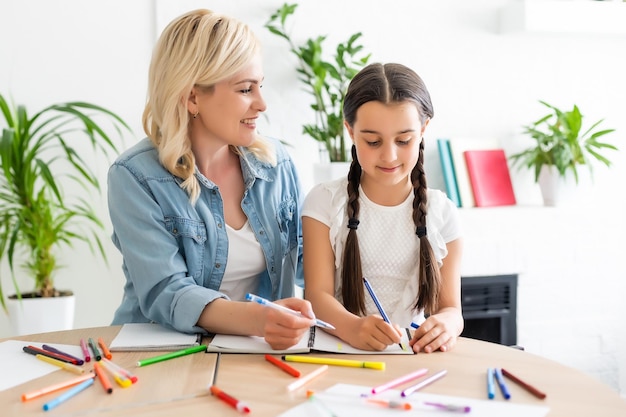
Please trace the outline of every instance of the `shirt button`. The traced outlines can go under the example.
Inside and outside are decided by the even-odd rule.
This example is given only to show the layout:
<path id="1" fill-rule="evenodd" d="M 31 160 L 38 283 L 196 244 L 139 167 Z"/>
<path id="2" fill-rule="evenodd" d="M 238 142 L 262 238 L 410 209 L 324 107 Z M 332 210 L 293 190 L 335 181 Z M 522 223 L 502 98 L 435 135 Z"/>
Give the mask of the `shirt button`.
<path id="1" fill-rule="evenodd" d="M 173 229 L 173 233 L 176 234 L 178 233 L 178 230 L 177 229 Z"/>
<path id="2" fill-rule="evenodd" d="M 220 223 L 218 223 L 217 226 L 218 228 L 222 228 L 222 224 Z"/>
<path id="3" fill-rule="evenodd" d="M 221 266 L 221 264 L 220 263 L 216 263 L 215 266 L 215 267 L 219 269 Z"/>
<path id="4" fill-rule="evenodd" d="M 264 231 L 262 229 L 259 233 L 262 235 L 264 235 Z"/>
<path id="5" fill-rule="evenodd" d="M 213 190 L 211 191 L 214 196 L 216 194 L 216 190 Z"/>

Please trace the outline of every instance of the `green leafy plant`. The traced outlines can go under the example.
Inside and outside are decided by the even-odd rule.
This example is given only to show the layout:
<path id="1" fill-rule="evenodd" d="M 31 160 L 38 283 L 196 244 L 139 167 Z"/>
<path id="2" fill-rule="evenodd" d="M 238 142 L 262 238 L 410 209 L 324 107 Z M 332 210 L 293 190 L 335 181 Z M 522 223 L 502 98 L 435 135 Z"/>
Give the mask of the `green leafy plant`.
<path id="1" fill-rule="evenodd" d="M 582 165 L 586 165 L 591 173 L 593 169 L 591 163 L 593 158 L 608 166 L 612 163 L 600 153 L 603 149 L 618 150 L 614 145 L 598 141 L 601 136 L 614 132 L 615 129 L 595 130 L 603 119 L 596 122 L 589 128 L 581 134 L 583 116 L 576 104 L 571 111 L 563 111 L 543 101 L 539 102 L 552 110 L 551 112 L 532 124 L 523 126 L 524 132 L 537 142 L 531 147 L 521 152 L 514 154 L 509 157 L 515 164 L 534 170 L 535 182 L 538 182 L 541 170 L 544 165 L 555 167 L 561 177 L 565 176 L 569 169 L 578 183 L 578 168 Z"/>
<path id="2" fill-rule="evenodd" d="M 303 125 L 303 133 L 323 144 L 331 162 L 342 161 L 349 161 L 344 133 L 342 104 L 348 84 L 353 77 L 368 61 L 371 54 L 363 55 L 363 46 L 357 43 L 363 34 L 359 32 L 351 35 L 348 40 L 337 45 L 332 62 L 325 60 L 323 53 L 323 44 L 326 39 L 325 35 L 307 39 L 302 45 L 296 45 L 288 33 L 286 26 L 287 19 L 294 13 L 298 5 L 284 3 L 270 18 L 265 26 L 272 33 L 284 39 L 288 42 L 291 51 L 298 59 L 298 65 L 296 69 L 299 74 L 299 79 L 305 86 L 307 91 L 313 96 L 314 100 L 310 107 L 315 111 L 315 123 Z"/>
<path id="3" fill-rule="evenodd" d="M 88 140 L 94 152 L 109 156 L 111 152 L 117 152 L 115 143 L 99 123 L 100 119 L 108 120 L 121 139 L 123 131 L 131 132 L 129 126 L 118 116 L 105 108 L 85 102 L 72 102 L 50 105 L 30 117 L 23 105 L 11 105 L 0 93 L 0 103 L 2 134 L 0 141 L 0 169 L 3 175 L 0 179 L 0 260 L 7 258 L 17 298 L 27 295 L 19 289 L 15 274 L 15 263 L 19 260 L 35 282 L 32 297 L 49 297 L 60 295 L 54 287 L 53 274 L 59 267 L 55 251 L 78 241 L 86 242 L 94 253 L 96 248 L 105 261 L 106 256 L 97 231 L 104 228 L 87 196 L 90 191 L 100 190 L 99 179 L 72 143 Z M 62 185 L 75 183 L 85 191 L 84 195 L 68 195 Z M 6 310 L 4 295 L 0 280 L 0 299 L 2 306 Z"/>

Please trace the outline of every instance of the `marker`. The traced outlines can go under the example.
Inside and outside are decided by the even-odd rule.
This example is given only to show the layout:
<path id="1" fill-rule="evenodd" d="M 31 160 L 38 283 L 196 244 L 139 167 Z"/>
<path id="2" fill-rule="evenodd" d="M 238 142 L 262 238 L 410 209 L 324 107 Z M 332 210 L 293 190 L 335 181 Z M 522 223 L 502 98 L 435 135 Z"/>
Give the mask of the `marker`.
<path id="1" fill-rule="evenodd" d="M 487 386 L 488 398 L 490 399 L 494 399 L 495 397 L 494 376 L 494 369 L 492 368 L 488 368 L 487 371 Z"/>
<path id="2" fill-rule="evenodd" d="M 276 309 L 293 315 L 310 319 L 302 314 L 302 313 L 272 302 L 263 298 L 250 293 L 246 294 L 246 300 L 256 302 L 262 305 Z M 314 319 L 316 326 L 329 329 L 335 329 L 334 326 L 319 319 Z"/>
<path id="3" fill-rule="evenodd" d="M 95 341 L 90 337 L 89 339 L 88 337 L 88 344 L 93 354 L 94 360 L 99 361 L 103 358 L 99 350 Z"/>
<path id="4" fill-rule="evenodd" d="M 90 362 L 91 359 L 89 351 L 85 342 L 81 337 L 80 342 L 80 346 L 83 353 L 84 359 L 85 357 L 85 362 Z"/>
<path id="5" fill-rule="evenodd" d="M 44 350 L 59 354 L 67 357 L 75 359 L 77 361 L 76 365 L 83 365 L 85 361 L 81 359 L 69 354 L 55 348 L 49 345 L 43 343 L 42 347 Z"/>
<path id="6" fill-rule="evenodd" d="M 267 354 L 265 354 L 265 359 L 271 363 L 278 367 L 285 372 L 297 378 L 300 377 L 301 373 L 300 371 L 294 368 L 278 359 L 271 355 Z"/>
<path id="7" fill-rule="evenodd" d="M 100 382 L 104 390 L 109 394 L 113 393 L 113 389 L 110 381 L 98 361 L 94 362 L 93 367 L 94 371 Z"/>
<path id="8" fill-rule="evenodd" d="M 79 375 L 84 373 L 85 369 L 75 365 L 62 361 L 56 359 L 51 357 L 40 354 L 34 355 L 38 359 L 51 364 Z"/>
<path id="9" fill-rule="evenodd" d="M 365 402 L 380 405 L 391 409 L 395 409 L 410 410 L 412 407 L 410 403 L 403 402 L 391 400 L 378 399 L 370 398 L 366 398 Z"/>
<path id="10" fill-rule="evenodd" d="M 91 373 L 59 383 L 46 387 L 27 393 L 22 394 L 21 399 L 23 402 L 40 397 L 44 395 L 64 389 L 75 385 L 83 382 L 88 379 L 92 379 L 96 376 L 92 373 Z"/>
<path id="11" fill-rule="evenodd" d="M 428 371 L 425 367 L 416 371 L 400 377 L 392 380 L 384 384 L 378 386 L 371 389 L 371 394 L 377 394 L 402 384 L 424 376 Z"/>
<path id="12" fill-rule="evenodd" d="M 436 373 L 417 384 L 410 387 L 402 391 L 401 394 L 402 397 L 406 397 L 414 392 L 419 390 L 436 381 L 441 378 L 447 374 L 447 370 L 443 370 Z"/>
<path id="13" fill-rule="evenodd" d="M 312 380 L 313 379 L 325 372 L 329 369 L 328 365 L 323 365 L 305 376 L 300 378 L 287 386 L 287 390 L 290 391 L 296 390 Z"/>
<path id="14" fill-rule="evenodd" d="M 424 405 L 435 407 L 442 410 L 450 412 L 464 413 L 468 413 L 472 411 L 470 406 L 461 406 L 450 404 L 446 404 L 431 402 L 423 402 Z"/>
<path id="15" fill-rule="evenodd" d="M 116 369 L 111 366 L 109 362 L 105 362 L 105 358 L 99 362 L 109 373 L 111 373 L 114 379 L 119 386 L 126 388 L 132 385 L 132 381 L 130 379 L 123 375 Z"/>
<path id="16" fill-rule="evenodd" d="M 251 410 L 247 404 L 227 394 L 220 389 L 213 385 L 210 388 L 211 394 L 217 397 L 223 401 L 230 405 L 238 411 L 242 413 L 250 413 Z"/>
<path id="17" fill-rule="evenodd" d="M 115 363 L 105 358 L 101 360 L 106 364 L 113 368 L 122 375 L 131 381 L 132 385 L 138 381 L 138 378 L 125 369 L 121 367 Z"/>
<path id="18" fill-rule="evenodd" d="M 505 382 L 501 371 L 500 368 L 495 368 L 495 375 L 501 391 L 505 399 L 510 399 L 511 397 Z"/>
<path id="19" fill-rule="evenodd" d="M 41 355 L 50 357 L 64 362 L 69 363 L 76 365 L 78 360 L 60 354 L 44 350 L 34 346 L 29 345 L 23 347 L 23 351 L 30 354 L 35 355 L 35 356 L 39 354 Z"/>
<path id="20" fill-rule="evenodd" d="M 93 384 L 95 379 L 90 378 L 75 386 L 67 391 L 56 398 L 48 402 L 43 405 L 43 410 L 48 411 L 54 408 L 82 391 Z"/>
<path id="21" fill-rule="evenodd" d="M 144 366 L 171 359 L 186 355 L 195 353 L 203 351 L 206 351 L 207 347 L 206 345 L 200 345 L 177 351 L 154 357 L 138 361 L 137 364 L 138 367 Z"/>
<path id="22" fill-rule="evenodd" d="M 525 382 L 512 374 L 508 371 L 502 368 L 502 374 L 510 379 L 522 387 L 535 396 L 540 399 L 545 399 L 547 395 L 533 386 Z"/>
<path id="23" fill-rule="evenodd" d="M 282 356 L 283 361 L 305 363 L 322 364 L 351 367 L 375 369 L 378 370 L 385 370 L 385 362 L 377 362 L 330 358 L 314 357 L 306 355 L 296 356 L 298 355 L 286 355 Z"/>
<path id="24" fill-rule="evenodd" d="M 100 336 L 98 339 L 98 344 L 102 350 L 103 354 L 103 356 L 107 359 L 111 359 L 112 357 L 112 355 L 110 351 L 104 341 Z"/>
<path id="25" fill-rule="evenodd" d="M 386 323 L 391 324 L 390 320 L 383 308 L 381 304 L 369 282 L 365 277 L 363 277 L 363 281 L 365 286 L 377 308 L 381 316 Z M 399 343 L 400 348 L 404 351 L 404 348 L 401 343 Z"/>

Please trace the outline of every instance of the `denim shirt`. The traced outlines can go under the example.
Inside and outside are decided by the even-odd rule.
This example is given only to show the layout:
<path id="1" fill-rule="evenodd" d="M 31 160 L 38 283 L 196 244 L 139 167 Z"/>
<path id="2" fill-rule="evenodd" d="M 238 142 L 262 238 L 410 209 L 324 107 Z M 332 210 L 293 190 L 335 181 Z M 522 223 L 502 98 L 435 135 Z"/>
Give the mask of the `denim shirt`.
<path id="1" fill-rule="evenodd" d="M 200 184 L 201 192 L 195 206 L 190 203 L 188 194 L 180 187 L 182 180 L 168 172 L 158 160 L 158 151 L 147 137 L 119 156 L 108 171 L 108 205 L 113 228 L 112 240 L 123 256 L 122 268 L 126 278 L 123 299 L 114 316 L 112 324 L 136 322 L 155 322 L 182 332 L 206 332 L 196 325 L 201 313 L 207 304 L 218 298 L 229 298 L 219 291 L 228 258 L 228 243 L 222 199 L 219 188 L 196 170 L 195 175 Z M 277 163 L 275 167 L 260 161 L 245 148 L 240 148 L 243 154 L 240 158 L 245 187 L 241 206 L 262 249 L 266 263 L 266 270 L 259 276 L 257 294 L 273 300 L 293 296 L 295 281 L 302 285 L 301 238 L 301 199 L 299 181 L 293 162 L 279 141 L 271 140 L 276 148 Z"/>

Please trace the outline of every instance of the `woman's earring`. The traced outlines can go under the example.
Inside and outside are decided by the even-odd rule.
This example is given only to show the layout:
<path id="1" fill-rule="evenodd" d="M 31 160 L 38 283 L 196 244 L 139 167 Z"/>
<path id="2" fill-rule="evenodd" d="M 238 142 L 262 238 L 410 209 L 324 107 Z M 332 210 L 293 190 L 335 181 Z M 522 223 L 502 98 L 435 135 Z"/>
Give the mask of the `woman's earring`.
<path id="1" fill-rule="evenodd" d="M 196 112 L 193 116 L 194 119 L 196 119 L 199 113 L 197 110 Z"/>

